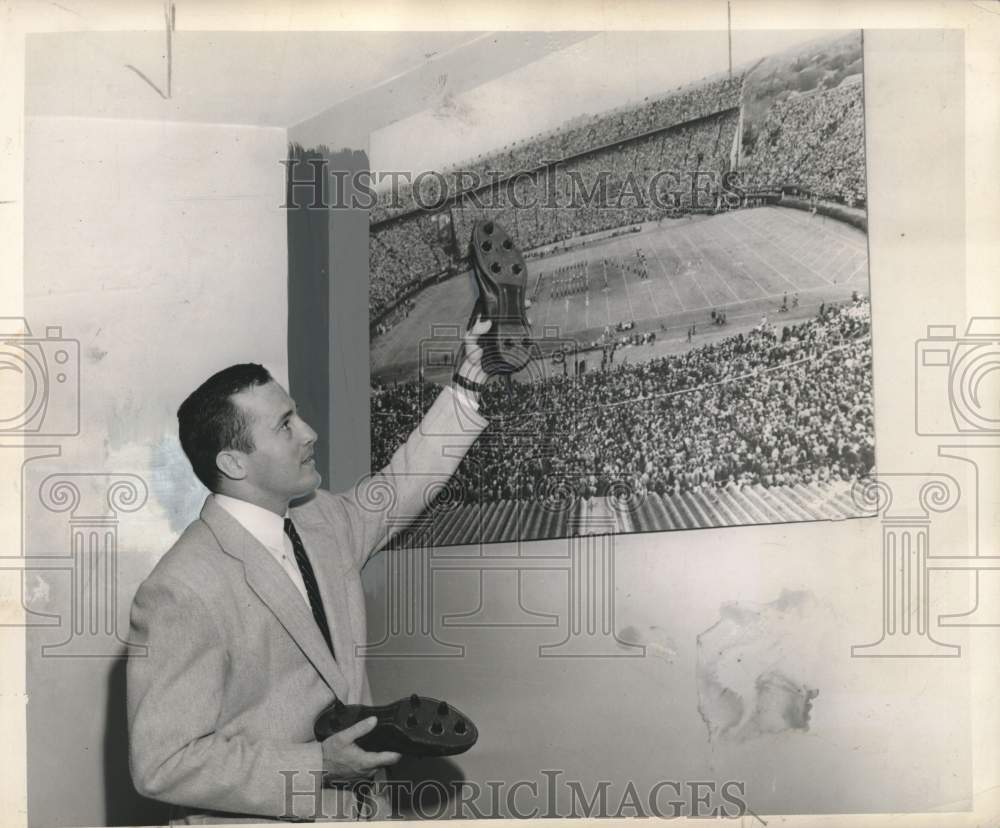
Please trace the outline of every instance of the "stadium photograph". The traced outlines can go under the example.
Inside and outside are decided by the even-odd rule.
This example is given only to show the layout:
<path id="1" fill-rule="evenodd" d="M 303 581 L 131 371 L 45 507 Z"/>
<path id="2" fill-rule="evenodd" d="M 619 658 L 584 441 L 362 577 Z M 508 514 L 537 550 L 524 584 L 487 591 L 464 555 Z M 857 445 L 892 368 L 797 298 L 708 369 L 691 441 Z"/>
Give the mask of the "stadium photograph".
<path id="1" fill-rule="evenodd" d="M 372 170 L 378 202 L 370 212 L 371 469 L 382 469 L 450 379 L 477 294 L 472 243 L 475 228 L 506 234 L 524 260 L 525 364 L 488 382 L 481 407 L 491 424 L 425 515 L 442 546 L 569 537 L 589 522 L 623 533 L 852 518 L 863 514 L 850 496 L 852 482 L 872 474 L 875 462 L 867 227 L 862 33 L 856 31 L 787 43 L 740 63 L 720 52 L 716 72 L 678 86 L 670 82 L 670 60 L 659 70 L 606 35 L 587 47 L 602 66 L 602 82 L 583 96 L 573 78 L 580 56 L 566 53 L 521 68 L 422 117 L 372 136 Z M 539 108 L 539 89 L 565 92 Z M 407 140 L 418 128 L 426 140 Z"/>

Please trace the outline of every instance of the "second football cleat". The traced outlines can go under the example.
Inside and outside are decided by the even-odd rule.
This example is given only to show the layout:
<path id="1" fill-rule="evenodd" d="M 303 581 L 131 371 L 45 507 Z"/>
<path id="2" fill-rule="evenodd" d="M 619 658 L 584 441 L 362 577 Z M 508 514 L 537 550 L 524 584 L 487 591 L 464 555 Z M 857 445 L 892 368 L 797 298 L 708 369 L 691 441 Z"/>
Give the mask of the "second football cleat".
<path id="1" fill-rule="evenodd" d="M 345 705 L 338 700 L 320 714 L 315 723 L 314 732 L 317 739 L 321 741 L 374 714 L 379 722 L 372 731 L 358 739 L 356 744 L 364 750 L 373 752 L 392 751 L 406 755 L 427 756 L 443 756 L 463 753 L 473 746 L 478 738 L 477 728 L 466 716 L 444 701 L 415 694 L 385 706 Z"/>

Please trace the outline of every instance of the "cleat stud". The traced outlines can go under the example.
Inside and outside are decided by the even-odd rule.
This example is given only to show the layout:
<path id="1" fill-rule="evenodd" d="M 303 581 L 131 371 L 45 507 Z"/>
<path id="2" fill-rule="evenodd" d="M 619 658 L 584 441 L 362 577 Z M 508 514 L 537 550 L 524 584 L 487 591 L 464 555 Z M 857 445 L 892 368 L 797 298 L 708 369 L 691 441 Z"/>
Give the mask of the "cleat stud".
<path id="1" fill-rule="evenodd" d="M 443 726 L 440 721 L 436 721 L 431 725 L 430 732 L 436 735 L 440 735 L 443 731 Z"/>
<path id="2" fill-rule="evenodd" d="M 454 727 L 454 732 L 458 734 L 464 734 L 467 730 L 464 720 L 459 719 L 456 723 Z"/>

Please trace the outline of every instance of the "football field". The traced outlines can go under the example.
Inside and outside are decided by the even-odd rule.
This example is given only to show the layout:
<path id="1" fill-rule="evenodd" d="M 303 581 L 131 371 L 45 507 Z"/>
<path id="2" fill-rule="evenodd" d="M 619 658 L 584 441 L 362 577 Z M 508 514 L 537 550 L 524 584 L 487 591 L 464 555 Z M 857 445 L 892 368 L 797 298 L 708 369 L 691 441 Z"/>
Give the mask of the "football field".
<path id="1" fill-rule="evenodd" d="M 536 296 L 529 313 L 536 336 L 560 336 L 590 343 L 608 326 L 633 321 L 634 331 L 657 330 L 658 348 L 673 350 L 687 348 L 686 330 L 693 322 L 701 333 L 711 331 L 710 311 L 725 311 L 728 324 L 715 332 L 730 335 L 758 324 L 765 315 L 776 324 L 813 316 L 820 303 L 847 300 L 853 291 L 868 294 L 867 234 L 832 218 L 782 207 L 760 207 L 705 217 L 671 219 L 644 225 L 641 233 L 630 233 L 538 259 L 528 259 L 528 294 Z M 470 275 L 464 274 L 424 290 L 415 297 L 416 308 L 387 333 L 371 341 L 371 364 L 374 377 L 414 379 L 420 360 L 420 343 L 430 337 L 447 339 L 458 325 L 463 331 L 476 294 Z M 572 293 L 556 282 L 570 272 L 577 275 L 576 288 Z M 787 296 L 788 311 L 777 315 Z"/>

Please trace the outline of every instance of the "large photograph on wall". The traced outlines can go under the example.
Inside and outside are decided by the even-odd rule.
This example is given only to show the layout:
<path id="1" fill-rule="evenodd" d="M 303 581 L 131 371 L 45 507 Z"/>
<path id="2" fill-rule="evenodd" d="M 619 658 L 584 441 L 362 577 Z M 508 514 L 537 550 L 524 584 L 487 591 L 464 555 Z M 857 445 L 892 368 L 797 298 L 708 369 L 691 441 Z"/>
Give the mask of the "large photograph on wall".
<path id="1" fill-rule="evenodd" d="M 852 482 L 873 473 L 875 461 L 868 253 L 862 34 L 856 31 L 796 39 L 794 32 L 748 33 L 733 46 L 724 33 L 598 33 L 460 95 L 449 93 L 447 75 L 427 110 L 372 134 L 370 160 L 378 203 L 370 213 L 371 467 L 382 469 L 450 378 L 476 295 L 469 251 L 475 227 L 496 227 L 509 234 L 524 257 L 532 361 L 521 371 L 491 380 L 481 406 L 491 425 L 465 458 L 450 488 L 439 492 L 426 515 L 439 545 L 559 538 L 587 531 L 641 532 L 854 518 L 866 514 L 850 495 Z"/>

